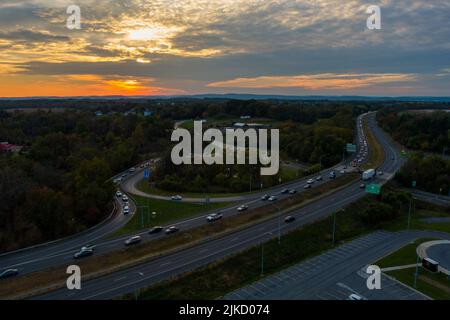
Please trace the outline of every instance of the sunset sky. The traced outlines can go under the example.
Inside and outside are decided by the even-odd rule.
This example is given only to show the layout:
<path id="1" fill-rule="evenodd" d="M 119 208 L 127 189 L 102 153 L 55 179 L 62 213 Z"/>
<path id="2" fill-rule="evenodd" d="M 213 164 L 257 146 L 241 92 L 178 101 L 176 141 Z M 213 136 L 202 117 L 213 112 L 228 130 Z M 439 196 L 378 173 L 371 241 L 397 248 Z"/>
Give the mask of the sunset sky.
<path id="1" fill-rule="evenodd" d="M 450 0 L 271 0 L 0 0 L 0 97 L 41 96 L 122 95 L 177 95 L 207 93 L 235 93 L 313 95 L 427 96 L 450 96 Z M 382 12 L 382 30 L 368 30 L 366 25 L 368 5 L 380 5 Z M 77 4 L 81 9 L 81 30 L 69 30 L 66 26 L 67 6 Z"/>

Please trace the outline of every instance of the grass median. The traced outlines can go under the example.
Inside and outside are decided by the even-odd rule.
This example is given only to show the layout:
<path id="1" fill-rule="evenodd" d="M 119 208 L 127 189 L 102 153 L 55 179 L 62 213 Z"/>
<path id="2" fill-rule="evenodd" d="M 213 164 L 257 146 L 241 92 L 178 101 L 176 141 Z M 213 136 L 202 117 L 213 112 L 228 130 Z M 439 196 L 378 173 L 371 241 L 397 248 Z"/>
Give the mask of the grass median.
<path id="1" fill-rule="evenodd" d="M 290 198 L 276 202 L 277 207 L 273 206 L 266 206 L 261 208 L 250 210 L 242 214 L 224 219 L 218 222 L 189 230 L 158 240 L 151 241 L 138 246 L 79 261 L 76 262 L 83 269 L 84 281 L 130 267 L 130 266 L 149 261 L 162 255 L 186 248 L 215 237 L 219 237 L 234 232 L 277 216 L 278 209 L 287 211 L 291 208 L 296 208 L 302 206 L 312 199 L 324 196 L 355 181 L 357 175 L 349 174 L 328 183 L 298 194 Z M 0 289 L 0 299 L 11 298 L 21 298 L 38 294 L 59 288 L 64 287 L 67 275 L 65 267 L 58 267 L 33 273 L 2 282 Z"/>
<path id="2" fill-rule="evenodd" d="M 385 154 L 383 149 L 377 140 L 373 132 L 369 129 L 367 116 L 363 121 L 363 127 L 367 138 L 369 149 L 368 159 L 366 163 L 361 167 L 364 169 L 376 168 L 382 164 L 385 158 Z"/>

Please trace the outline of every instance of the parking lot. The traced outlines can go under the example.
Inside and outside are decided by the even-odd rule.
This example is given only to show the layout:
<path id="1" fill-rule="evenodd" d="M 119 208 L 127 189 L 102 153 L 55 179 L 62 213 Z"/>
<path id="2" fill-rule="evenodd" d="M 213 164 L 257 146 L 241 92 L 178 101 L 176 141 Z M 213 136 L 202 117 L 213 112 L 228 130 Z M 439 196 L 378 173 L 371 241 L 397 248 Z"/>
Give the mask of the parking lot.
<path id="1" fill-rule="evenodd" d="M 425 296 L 382 274 L 382 290 L 369 290 L 366 285 L 367 274 L 363 270 L 368 264 L 372 263 L 391 251 L 393 247 L 398 247 L 408 242 L 407 238 L 401 235 L 380 231 L 362 237 L 308 260 L 293 266 L 273 275 L 267 277 L 248 286 L 239 289 L 226 295 L 224 298 L 232 300 L 244 299 L 295 300 L 301 299 L 306 300 L 347 300 L 350 294 L 356 294 L 363 298 L 370 299 L 428 299 Z"/>

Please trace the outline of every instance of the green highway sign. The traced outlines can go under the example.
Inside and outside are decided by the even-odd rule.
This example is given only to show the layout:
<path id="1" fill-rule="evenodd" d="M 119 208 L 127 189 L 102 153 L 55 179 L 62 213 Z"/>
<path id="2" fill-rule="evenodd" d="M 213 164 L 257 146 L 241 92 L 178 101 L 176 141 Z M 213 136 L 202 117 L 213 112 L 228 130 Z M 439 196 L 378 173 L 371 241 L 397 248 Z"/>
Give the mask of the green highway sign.
<path id="1" fill-rule="evenodd" d="M 356 153 L 356 145 L 348 143 L 346 146 L 346 151 L 349 153 Z"/>
<path id="2" fill-rule="evenodd" d="M 370 184 L 366 186 L 365 191 L 366 193 L 378 195 L 381 193 L 381 186 L 378 184 Z"/>

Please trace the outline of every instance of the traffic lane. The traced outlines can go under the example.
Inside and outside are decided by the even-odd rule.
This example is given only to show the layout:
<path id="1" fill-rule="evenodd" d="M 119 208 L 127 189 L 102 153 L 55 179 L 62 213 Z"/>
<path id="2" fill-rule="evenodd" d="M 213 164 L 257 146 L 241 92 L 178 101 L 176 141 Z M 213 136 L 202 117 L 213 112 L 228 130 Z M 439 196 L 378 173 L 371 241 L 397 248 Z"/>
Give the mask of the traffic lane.
<path id="1" fill-rule="evenodd" d="M 23 261 L 18 261 L 8 265 L 4 265 L 3 269 L 14 268 L 19 268 L 21 275 L 41 270 L 47 268 L 63 265 L 69 261 L 74 260 L 73 255 L 80 250 L 81 247 L 88 243 L 80 243 L 79 246 L 47 255 L 34 257 L 36 258 Z M 174 224 L 183 231 L 187 231 L 199 227 L 203 226 L 209 223 L 206 219 L 211 213 L 219 213 L 226 217 L 230 217 L 246 213 L 246 211 L 240 212 L 236 209 L 243 204 L 238 204 L 221 210 L 215 211 L 185 220 L 180 220 L 164 226 L 164 229 Z M 114 251 L 124 249 L 124 242 L 132 235 L 131 234 L 120 236 L 110 240 L 99 242 L 91 241 L 95 246 L 95 256 L 102 255 Z M 248 210 L 256 209 L 265 206 L 271 206 L 277 207 L 277 202 L 293 196 L 288 194 L 278 194 L 279 197 L 277 201 L 272 202 L 259 200 L 254 200 L 244 204 L 248 206 Z M 144 243 L 157 240 L 168 237 L 164 232 L 153 234 L 149 234 L 147 229 L 140 231 L 132 234 L 141 236 Z M 128 205 L 135 206 L 131 201 Z M 132 212 L 136 212 L 133 206 Z M 87 257 L 83 259 L 88 259 L 91 257 Z"/>
<path id="2" fill-rule="evenodd" d="M 57 265 L 60 265 L 72 259 L 74 253 L 78 251 L 80 247 L 84 245 L 89 241 L 97 246 L 96 255 L 106 253 L 123 248 L 123 242 L 130 236 L 122 236 L 124 237 L 119 237 L 114 240 L 101 243 L 95 243 L 94 239 L 84 239 L 80 242 L 75 243 L 71 248 L 67 248 L 58 252 L 52 252 L 49 254 L 38 252 L 34 257 L 17 261 L 6 262 L 3 267 L 21 267 L 21 274 L 23 274 L 35 271 Z M 184 221 L 176 222 L 174 223 L 183 229 L 189 229 L 200 226 L 205 224 L 207 214 Z M 155 235 L 149 236 L 146 230 L 138 233 L 137 234 L 143 237 L 145 241 L 159 239 L 163 237 L 163 235 Z M 230 216 L 238 214 L 237 209 L 236 211 L 237 206 L 234 206 L 229 209 L 218 211 L 225 216 Z M 268 204 L 255 200 L 246 204 L 249 206 L 249 210 L 257 208 Z M 306 181 L 302 181 L 293 186 L 301 185 L 301 189 L 295 189 L 300 192 L 304 191 L 303 187 Z M 323 181 L 315 181 L 316 185 L 320 185 L 327 182 L 326 177 Z M 289 195 L 276 194 L 281 199 L 289 197 Z M 134 204 L 130 201 L 131 212 L 135 212 Z M 333 170 L 327 170 L 321 174 L 327 175 Z M 128 176 L 124 182 L 127 183 L 132 176 Z M 276 191 L 281 192 L 282 188 L 280 187 Z M 138 172 L 145 169 L 137 169 Z M 111 229 L 117 229 L 113 225 Z"/>
<path id="3" fill-rule="evenodd" d="M 312 203 L 307 206 L 289 214 L 296 217 L 296 222 L 289 224 L 282 223 L 280 230 L 278 227 L 284 216 L 272 219 L 260 224 L 226 236 L 206 242 L 173 254 L 159 258 L 153 261 L 107 276 L 85 282 L 82 290 L 75 293 L 62 289 L 37 298 L 47 299 L 83 299 L 87 298 L 102 299 L 108 299 L 130 292 L 139 287 L 146 286 L 172 276 L 185 272 L 243 250 L 277 236 L 279 229 L 282 234 L 293 230 L 330 214 L 364 195 L 356 184 L 352 187 L 334 196 L 324 199 L 318 203 Z M 120 286 L 114 285 L 110 288 L 112 283 L 122 278 L 123 282 Z"/>
<path id="4" fill-rule="evenodd" d="M 122 210 L 122 204 L 118 201 L 117 208 L 117 212 L 111 220 L 104 225 L 88 233 L 79 235 L 69 239 L 54 243 L 44 247 L 40 247 L 32 249 L 27 249 L 23 252 L 11 253 L 0 256 L 0 269 L 11 267 L 15 267 L 27 264 L 31 264 L 42 259 L 44 257 L 66 253 L 89 243 L 93 243 L 104 237 L 127 223 L 129 218 L 123 215 Z"/>
<path id="5" fill-rule="evenodd" d="M 298 189 L 306 184 L 309 179 L 317 177 L 319 175 L 325 175 L 325 180 L 331 171 L 341 170 L 344 165 L 348 167 L 355 158 L 355 155 L 352 158 L 325 170 L 323 170 L 319 173 L 307 177 L 265 190 L 247 195 L 231 197 L 211 198 L 208 200 L 211 202 L 232 202 L 247 201 L 257 199 L 266 194 L 276 194 L 286 188 L 293 188 Z M 163 200 L 171 200 L 171 196 L 165 196 L 153 195 L 143 192 L 136 188 L 136 184 L 143 178 L 141 175 L 145 169 L 141 169 L 130 175 L 123 181 L 121 187 L 125 192 L 145 197 Z M 368 142 L 363 132 L 361 132 L 358 125 L 357 136 L 357 146 L 359 149 L 364 147 L 364 142 Z M 184 198 L 181 202 L 200 202 L 204 201 L 204 198 Z M 367 158 L 367 156 L 361 157 L 364 162 Z M 359 140 L 361 136 L 362 141 Z M 358 119 L 362 118 L 361 115 Z"/>

